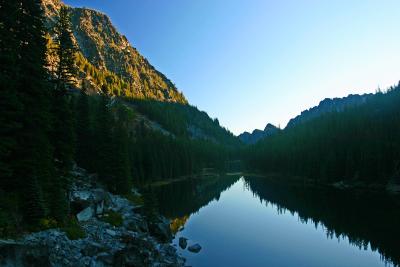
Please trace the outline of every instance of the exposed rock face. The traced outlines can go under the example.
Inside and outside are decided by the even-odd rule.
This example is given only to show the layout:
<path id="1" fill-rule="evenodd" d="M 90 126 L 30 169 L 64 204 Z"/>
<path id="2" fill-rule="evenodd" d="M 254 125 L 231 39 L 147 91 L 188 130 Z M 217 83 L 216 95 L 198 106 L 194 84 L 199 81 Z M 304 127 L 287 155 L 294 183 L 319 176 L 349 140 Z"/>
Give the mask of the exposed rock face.
<path id="1" fill-rule="evenodd" d="M 0 266 L 20 267 L 31 266 L 68 266 L 72 267 L 99 266 L 184 266 L 185 260 L 178 256 L 175 248 L 170 243 L 169 221 L 160 216 L 155 225 L 160 228 L 157 237 L 149 228 L 148 223 L 142 214 L 137 212 L 137 207 L 125 198 L 107 192 L 89 182 L 90 178 L 77 167 L 73 172 L 76 182 L 72 187 L 72 191 L 70 195 L 71 204 L 79 204 L 82 211 L 76 210 L 80 226 L 87 237 L 71 241 L 61 229 L 52 229 L 27 235 L 18 240 L 0 240 Z M 95 211 L 100 202 L 103 206 L 103 212 L 116 212 L 121 215 L 123 222 L 122 226 L 114 226 L 102 220 L 103 213 L 97 214 Z"/>
<path id="2" fill-rule="evenodd" d="M 350 95 L 346 97 L 342 98 L 332 98 L 334 99 L 327 98 L 321 101 L 319 105 L 304 111 L 299 115 L 289 121 L 286 128 L 290 128 L 294 126 L 305 122 L 318 117 L 326 113 L 333 112 L 340 112 L 345 110 L 345 109 L 364 104 L 367 100 L 373 96 L 373 94 L 365 94 L 361 95 Z"/>
<path id="3" fill-rule="evenodd" d="M 120 34 L 112 24 L 108 16 L 100 12 L 89 9 L 68 7 L 71 14 L 72 28 L 75 41 L 80 51 L 87 60 L 95 67 L 100 70 L 107 71 L 115 74 L 134 87 L 133 91 L 130 92 L 130 96 L 137 97 L 151 98 L 163 101 L 170 101 L 174 102 L 187 103 L 185 97 L 181 94 L 170 80 L 152 66 L 129 42 L 126 37 Z M 47 20 L 46 25 L 51 36 L 54 36 L 54 27 L 57 22 L 60 8 L 65 5 L 59 0 L 42 0 L 42 2 Z M 102 84 L 93 84 L 99 91 Z"/>
<path id="4" fill-rule="evenodd" d="M 252 133 L 246 132 L 243 133 L 238 136 L 241 141 L 246 144 L 254 144 L 258 142 L 260 140 L 266 137 L 268 137 L 274 135 L 280 131 L 280 129 L 273 125 L 269 123 L 268 123 L 264 129 L 264 130 L 255 129 Z"/>

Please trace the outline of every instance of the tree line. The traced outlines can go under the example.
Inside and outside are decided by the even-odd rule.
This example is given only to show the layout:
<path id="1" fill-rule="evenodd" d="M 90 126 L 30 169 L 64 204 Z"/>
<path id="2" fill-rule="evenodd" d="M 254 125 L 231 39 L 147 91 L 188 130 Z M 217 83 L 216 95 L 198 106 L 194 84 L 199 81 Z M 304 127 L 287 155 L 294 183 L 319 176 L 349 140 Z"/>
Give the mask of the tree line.
<path id="1" fill-rule="evenodd" d="M 400 85 L 390 87 L 386 92 L 378 92 L 363 105 L 349 108 L 342 112 L 332 112 L 285 130 L 275 136 L 269 137 L 245 149 L 244 156 L 249 167 L 259 170 L 265 173 L 280 173 L 299 176 L 313 179 L 317 182 L 328 183 L 343 181 L 354 182 L 361 181 L 368 184 L 384 184 L 393 179 L 399 179 L 400 170 Z"/>

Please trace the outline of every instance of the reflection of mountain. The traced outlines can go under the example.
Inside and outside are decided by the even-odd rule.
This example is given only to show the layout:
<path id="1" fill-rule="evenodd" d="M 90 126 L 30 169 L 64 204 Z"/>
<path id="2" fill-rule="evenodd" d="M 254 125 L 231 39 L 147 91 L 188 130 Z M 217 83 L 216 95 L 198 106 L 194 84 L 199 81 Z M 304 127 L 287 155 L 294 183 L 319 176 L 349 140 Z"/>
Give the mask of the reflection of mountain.
<path id="1" fill-rule="evenodd" d="M 370 244 L 373 250 L 378 250 L 381 255 L 387 260 L 395 263 L 400 264 L 400 248 L 399 244 L 400 236 L 400 221 L 399 204 L 394 202 L 389 196 L 383 195 L 354 193 L 334 190 L 327 188 L 310 188 L 280 185 L 261 178 L 245 178 L 247 186 L 257 195 L 268 203 L 275 204 L 280 212 L 287 210 L 293 213 L 297 213 L 302 222 L 312 222 L 316 225 L 321 224 L 326 228 L 327 236 L 331 238 L 335 237 L 348 237 L 350 243 L 361 248 Z"/>
<path id="2" fill-rule="evenodd" d="M 236 182 L 240 178 L 237 176 L 223 176 L 225 177 L 196 179 L 189 179 L 184 181 L 173 183 L 163 186 L 156 187 L 155 190 L 158 202 L 159 210 L 165 216 L 173 219 L 186 216 L 198 211 L 201 207 L 205 206 L 214 199 L 219 200 L 220 194 Z"/>

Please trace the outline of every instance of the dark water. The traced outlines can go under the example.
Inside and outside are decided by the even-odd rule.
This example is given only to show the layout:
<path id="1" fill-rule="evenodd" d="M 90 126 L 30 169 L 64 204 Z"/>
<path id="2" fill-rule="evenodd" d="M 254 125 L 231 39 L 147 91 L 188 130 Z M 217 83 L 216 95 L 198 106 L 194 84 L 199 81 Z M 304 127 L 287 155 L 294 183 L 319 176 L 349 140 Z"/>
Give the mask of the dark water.
<path id="1" fill-rule="evenodd" d="M 262 266 L 347 267 L 360 266 L 364 267 L 387 266 L 396 266 L 400 261 L 400 207 L 397 200 L 386 195 L 352 193 L 323 188 L 307 188 L 277 184 L 262 178 L 224 177 L 185 181 L 158 187 L 156 191 L 161 213 L 174 220 L 173 228 L 176 232 L 175 245 L 181 236 L 189 239 L 188 244 L 198 243 L 203 247 L 199 254 L 193 254 L 178 247 L 178 251 L 187 259 L 187 266 Z"/>

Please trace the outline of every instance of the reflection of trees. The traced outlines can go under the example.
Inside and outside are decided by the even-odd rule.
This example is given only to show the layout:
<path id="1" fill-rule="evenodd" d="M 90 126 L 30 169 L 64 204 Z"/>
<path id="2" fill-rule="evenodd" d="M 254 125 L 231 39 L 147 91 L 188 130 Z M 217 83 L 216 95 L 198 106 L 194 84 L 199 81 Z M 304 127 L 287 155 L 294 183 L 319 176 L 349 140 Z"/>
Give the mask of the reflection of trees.
<path id="1" fill-rule="evenodd" d="M 164 215 L 170 218 L 180 218 L 198 211 L 201 207 L 205 206 L 214 199 L 219 199 L 220 194 L 236 182 L 240 177 L 226 176 L 221 177 L 214 177 L 199 179 L 190 179 L 179 182 L 169 184 L 164 186 L 156 187 L 155 190 L 157 196 L 159 211 Z"/>
<path id="2" fill-rule="evenodd" d="M 307 223 L 312 221 L 316 226 L 320 224 L 324 226 L 328 238 L 341 237 L 347 237 L 351 244 L 359 247 L 360 249 L 371 245 L 372 250 L 377 250 L 383 256 L 384 260 L 400 265 L 400 214 L 399 205 L 394 202 L 389 196 L 384 195 L 337 191 L 329 188 L 307 188 L 299 186 L 285 186 L 260 178 L 245 178 L 246 184 L 260 199 L 265 200 L 267 205 L 272 204 L 276 205 L 278 212 L 290 211 L 292 214 L 297 213 L 300 220 Z"/>
<path id="3" fill-rule="evenodd" d="M 185 225 L 190 216 L 191 215 L 184 215 L 186 216 L 176 218 L 172 220 L 170 226 L 171 230 L 174 235 Z"/>

